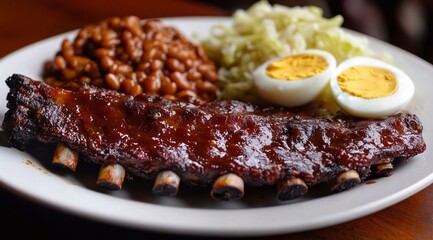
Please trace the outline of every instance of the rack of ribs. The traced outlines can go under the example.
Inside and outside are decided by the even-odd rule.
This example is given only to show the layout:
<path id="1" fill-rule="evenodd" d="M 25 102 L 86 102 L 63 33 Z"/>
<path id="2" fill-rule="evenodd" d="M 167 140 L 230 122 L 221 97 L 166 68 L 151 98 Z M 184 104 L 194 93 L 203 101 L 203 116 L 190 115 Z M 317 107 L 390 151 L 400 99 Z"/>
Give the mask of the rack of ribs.
<path id="1" fill-rule="evenodd" d="M 408 159 L 422 153 L 426 148 L 422 135 L 422 125 L 416 114 L 402 113 L 382 119 L 359 119 L 342 114 L 320 115 L 272 106 L 264 106 L 232 100 L 207 102 L 191 98 L 173 101 L 156 96 L 139 95 L 135 97 L 113 91 L 89 87 L 74 91 L 52 87 L 42 82 L 33 80 L 22 75 L 14 74 L 5 81 L 10 89 L 7 98 L 8 109 L 3 122 L 3 128 L 6 132 L 10 146 L 23 150 L 32 141 L 60 143 L 56 153 L 78 162 L 78 151 L 81 158 L 101 165 L 98 182 L 102 186 L 120 189 L 125 175 L 156 181 L 153 190 L 158 195 L 176 195 L 180 183 L 189 185 L 212 186 L 211 195 L 214 199 L 225 200 L 240 199 L 244 194 L 244 185 L 253 186 L 277 185 L 277 199 L 288 200 L 302 196 L 311 187 L 319 183 L 329 183 L 330 191 L 337 192 L 350 188 L 365 180 L 373 173 L 388 174 L 392 169 L 392 162 L 398 158 Z"/>

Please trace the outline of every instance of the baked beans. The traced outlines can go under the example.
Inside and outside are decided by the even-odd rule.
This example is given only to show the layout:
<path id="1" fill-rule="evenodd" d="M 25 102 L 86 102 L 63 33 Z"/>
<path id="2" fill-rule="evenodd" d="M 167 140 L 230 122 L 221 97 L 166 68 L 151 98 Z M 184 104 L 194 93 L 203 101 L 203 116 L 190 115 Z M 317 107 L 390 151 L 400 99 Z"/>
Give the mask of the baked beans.
<path id="1" fill-rule="evenodd" d="M 135 16 L 128 16 L 123 18 L 115 17 L 106 19 L 95 25 L 89 25 L 79 30 L 78 34 L 72 42 L 67 39 L 63 40 L 61 48 L 52 61 L 47 62 L 44 66 L 44 81 L 51 85 L 75 90 L 87 84 L 123 92 L 127 94 L 136 95 L 144 93 L 153 95 L 157 94 L 169 99 L 181 98 L 186 96 L 200 98 L 206 100 L 216 99 L 217 88 L 215 84 L 217 76 L 215 65 L 208 59 L 201 47 L 191 42 L 183 35 L 173 27 L 164 26 L 160 20 L 148 20 L 144 22 Z"/>

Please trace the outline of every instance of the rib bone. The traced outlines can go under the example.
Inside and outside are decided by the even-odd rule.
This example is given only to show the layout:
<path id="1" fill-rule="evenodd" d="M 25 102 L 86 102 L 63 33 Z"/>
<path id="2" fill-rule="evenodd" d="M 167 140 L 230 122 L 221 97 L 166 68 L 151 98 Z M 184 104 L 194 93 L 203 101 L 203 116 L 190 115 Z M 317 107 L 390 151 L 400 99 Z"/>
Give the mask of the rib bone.
<path id="1" fill-rule="evenodd" d="M 78 163 L 78 152 L 71 149 L 62 143 L 59 142 L 57 145 L 56 150 L 54 154 L 52 162 L 53 164 L 65 167 L 73 171 L 75 171 Z"/>
<path id="2" fill-rule="evenodd" d="M 98 177 L 97 184 L 108 189 L 113 190 L 118 190 L 122 188 L 123 183 L 125 175 L 125 170 L 121 165 L 113 163 L 108 163 L 110 164 L 103 164 L 100 169 Z"/>
<path id="3" fill-rule="evenodd" d="M 393 168 L 393 167 L 392 163 L 386 163 L 384 164 L 380 164 L 375 166 L 375 174 L 379 175 L 380 176 L 390 176 L 392 172 Z"/>
<path id="4" fill-rule="evenodd" d="M 340 192 L 348 189 L 360 183 L 361 182 L 359 174 L 354 170 L 352 169 L 339 174 L 331 183 L 331 191 L 334 192 Z"/>
<path id="5" fill-rule="evenodd" d="M 278 187 L 277 198 L 282 201 L 290 200 L 295 199 L 302 196 L 303 195 L 308 191 L 308 188 L 306 184 L 302 179 L 298 178 L 290 178 L 279 182 Z"/>
<path id="6" fill-rule="evenodd" d="M 180 178 L 177 174 L 172 171 L 168 170 L 159 173 L 156 178 L 153 188 L 153 193 L 160 196 L 174 196 L 177 194 L 180 182 Z"/>
<path id="7" fill-rule="evenodd" d="M 235 174 L 231 173 L 230 173 L 223 175 L 218 178 L 213 185 L 211 192 L 211 195 L 214 199 L 219 200 L 228 201 L 241 199 L 243 197 L 244 193 L 244 182 L 240 177 Z"/>

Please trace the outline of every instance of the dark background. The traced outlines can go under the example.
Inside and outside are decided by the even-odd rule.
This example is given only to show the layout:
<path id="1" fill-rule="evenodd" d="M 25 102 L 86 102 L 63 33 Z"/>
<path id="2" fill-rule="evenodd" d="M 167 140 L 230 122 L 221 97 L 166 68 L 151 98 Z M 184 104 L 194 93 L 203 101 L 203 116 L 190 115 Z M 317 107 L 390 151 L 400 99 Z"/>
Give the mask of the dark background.
<path id="1" fill-rule="evenodd" d="M 37 1 L 25 0 L 0 0 L 0 57 L 33 42 L 70 30 L 79 28 L 86 24 L 93 23 L 107 17 L 118 15 L 134 15 L 144 18 L 148 18 L 172 16 L 187 16 L 210 15 L 229 16 L 238 8 L 247 8 L 257 1 L 247 0 L 174 0 L 140 1 L 130 0 L 94 0 L 90 1 L 78 0 L 74 1 L 64 0 L 41 0 Z M 433 0 L 356 0 L 352 1 L 336 0 L 269 0 L 270 3 L 276 3 L 289 6 L 304 5 L 315 5 L 323 8 L 325 17 L 332 17 L 340 13 L 344 18 L 343 26 L 380 39 L 406 50 L 428 61 L 433 64 Z"/>

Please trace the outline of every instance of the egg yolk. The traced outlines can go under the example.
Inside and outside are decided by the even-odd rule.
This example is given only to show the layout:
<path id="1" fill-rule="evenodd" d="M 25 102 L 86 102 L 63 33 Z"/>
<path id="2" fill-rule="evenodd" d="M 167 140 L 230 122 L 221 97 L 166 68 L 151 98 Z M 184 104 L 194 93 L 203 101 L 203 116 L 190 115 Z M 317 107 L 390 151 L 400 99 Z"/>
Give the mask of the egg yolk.
<path id="1" fill-rule="evenodd" d="M 311 77 L 319 74 L 326 70 L 328 64 L 326 60 L 322 57 L 318 55 L 310 54 L 299 54 L 288 57 L 276 62 L 271 63 L 266 69 L 266 74 L 270 77 L 281 80 L 298 80 Z"/>
<path id="2" fill-rule="evenodd" d="M 385 69 L 377 67 L 367 66 L 355 66 L 345 70 L 339 75 L 337 80 L 340 87 L 343 91 L 352 95 L 359 97 L 368 99 L 384 97 L 392 95 L 396 91 L 398 87 L 397 81 L 394 75 L 389 71 Z"/>

